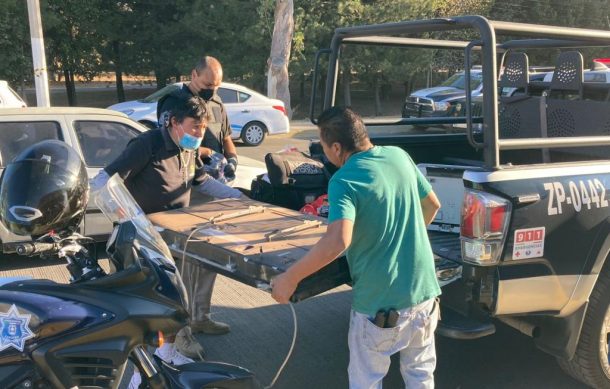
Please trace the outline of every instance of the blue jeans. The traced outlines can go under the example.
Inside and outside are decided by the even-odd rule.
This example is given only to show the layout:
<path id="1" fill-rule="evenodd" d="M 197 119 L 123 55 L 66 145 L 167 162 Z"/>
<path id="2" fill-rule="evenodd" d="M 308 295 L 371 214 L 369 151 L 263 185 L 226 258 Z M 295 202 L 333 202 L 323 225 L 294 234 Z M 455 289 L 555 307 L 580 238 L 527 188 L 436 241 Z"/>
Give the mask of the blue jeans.
<path id="1" fill-rule="evenodd" d="M 348 338 L 350 357 L 348 372 L 350 389 L 378 389 L 382 387 L 382 381 L 387 373 L 390 366 L 390 356 L 400 351 L 400 369 L 406 388 L 434 388 L 434 372 L 436 364 L 435 339 L 434 334 L 439 316 L 439 308 L 434 299 L 431 299 L 412 307 L 399 311 L 399 318 L 395 327 L 391 328 L 380 328 L 372 322 L 372 318 L 366 315 L 352 310 Z"/>

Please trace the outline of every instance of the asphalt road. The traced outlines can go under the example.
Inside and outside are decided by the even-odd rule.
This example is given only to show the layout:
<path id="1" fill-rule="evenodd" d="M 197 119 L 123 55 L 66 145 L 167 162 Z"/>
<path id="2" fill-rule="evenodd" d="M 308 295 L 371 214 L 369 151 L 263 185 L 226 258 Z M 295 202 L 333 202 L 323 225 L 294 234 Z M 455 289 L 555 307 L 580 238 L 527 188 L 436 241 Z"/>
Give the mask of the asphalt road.
<path id="1" fill-rule="evenodd" d="M 291 122 L 291 132 L 288 134 L 282 134 L 267 136 L 261 145 L 254 147 L 247 146 L 239 140 L 234 141 L 237 148 L 238 155 L 242 155 L 264 162 L 264 158 L 267 153 L 275 152 L 294 147 L 302 151 L 307 152 L 309 146 L 310 140 L 318 140 L 318 135 L 317 130 L 311 123 L 304 121 Z"/>
<path id="2" fill-rule="evenodd" d="M 492 389 L 525 389 L 536 388 L 577 389 L 585 387 L 562 372 L 552 357 L 536 349 L 532 341 L 511 328 L 498 323 L 496 335 L 476 340 L 461 341 L 437 337 L 438 363 L 436 373 L 436 387 L 443 389 L 487 388 Z M 241 365 L 253 371 L 264 385 L 270 383 L 290 347 L 293 331 L 292 317 L 288 307 L 276 304 L 267 293 L 219 276 L 214 290 L 212 312 L 215 319 L 229 323 L 233 329 L 230 334 L 222 336 L 198 336 L 206 351 L 206 359 Z M 347 332 L 351 295 L 350 287 L 342 286 L 294 305 L 298 323 L 297 338 L 294 351 L 275 387 L 292 389 L 329 388 L 347 388 Z M 67 282 L 67 272 L 61 263 L 12 257 L 4 258 L 0 267 L 0 277 L 30 275 L 36 278 L 50 278 L 60 282 Z M 388 376 L 384 382 L 384 389 L 403 388 L 398 368 L 398 360 L 394 357 Z"/>

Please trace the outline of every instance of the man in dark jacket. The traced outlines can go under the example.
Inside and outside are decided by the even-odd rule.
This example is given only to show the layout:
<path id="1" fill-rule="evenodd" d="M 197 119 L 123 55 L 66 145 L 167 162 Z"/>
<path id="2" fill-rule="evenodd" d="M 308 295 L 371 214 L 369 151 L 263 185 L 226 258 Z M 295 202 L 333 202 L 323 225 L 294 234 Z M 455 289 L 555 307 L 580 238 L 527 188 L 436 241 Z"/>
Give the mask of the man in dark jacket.
<path id="1" fill-rule="evenodd" d="M 191 73 L 191 81 L 178 90 L 159 100 L 157 107 L 157 116 L 161 127 L 167 124 L 168 112 L 187 97 L 198 96 L 204 99 L 207 103 L 210 113 L 207 127 L 200 150 L 201 157 L 209 164 L 215 164 L 224 157 L 228 161 L 222 172 L 227 179 L 234 178 L 238 163 L 236 149 L 231 137 L 231 130 L 226 111 L 221 99 L 216 93 L 222 82 L 223 74 L 222 66 L 216 58 L 204 55 L 200 59 Z"/>

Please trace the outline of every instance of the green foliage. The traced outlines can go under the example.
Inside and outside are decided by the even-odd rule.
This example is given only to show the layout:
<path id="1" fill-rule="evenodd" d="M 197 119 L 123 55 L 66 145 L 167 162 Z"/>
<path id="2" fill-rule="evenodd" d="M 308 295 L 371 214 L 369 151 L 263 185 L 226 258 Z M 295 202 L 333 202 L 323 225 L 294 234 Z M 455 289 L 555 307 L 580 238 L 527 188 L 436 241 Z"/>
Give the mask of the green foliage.
<path id="1" fill-rule="evenodd" d="M 100 37 L 96 32 L 100 17 L 100 10 L 103 4 L 103 0 L 89 0 L 85 2 L 70 0 L 44 0 L 40 3 L 47 60 L 47 65 L 51 70 L 60 71 L 68 71 L 75 75 L 79 75 L 87 79 L 91 79 L 99 73 L 101 62 L 100 56 L 96 49 L 99 44 Z"/>
<path id="2" fill-rule="evenodd" d="M 495 0 L 489 14 L 490 19 L 525 23 L 551 25 L 568 27 L 589 28 L 606 30 L 610 29 L 610 21 L 609 17 L 610 5 L 608 0 L 518 0 L 505 2 Z M 533 50 L 528 53 L 531 65 L 545 65 L 554 66 L 558 51 L 540 50 Z M 580 50 L 585 58 L 585 68 L 592 59 L 598 57 L 609 57 L 610 53 L 606 47 L 597 49 L 588 49 Z"/>
<path id="3" fill-rule="evenodd" d="M 29 31 L 27 9 L 25 1 L 3 0 L 0 3 L 0 53 L 3 53 L 0 63 L 0 79 L 7 81 L 15 86 L 25 80 L 30 82 L 33 78 L 30 36 Z"/>
<path id="4" fill-rule="evenodd" d="M 232 80 L 251 86 L 256 86 L 261 90 L 260 86 L 264 85 L 266 65 L 271 43 L 271 34 L 273 30 L 273 16 L 274 2 L 266 0 L 249 1 L 245 0 L 234 0 L 221 2 L 205 1 L 194 1 L 190 10 L 182 22 L 189 30 L 190 36 L 184 60 L 182 64 L 184 70 L 190 72 L 196 59 L 204 53 L 217 57 L 223 65 L 225 79 Z"/>
<path id="5" fill-rule="evenodd" d="M 160 86 L 178 76 L 188 76 L 196 60 L 203 52 L 218 57 L 223 64 L 226 80 L 236 81 L 261 91 L 265 89 L 266 73 L 274 21 L 275 0 L 225 0 L 220 2 L 208 0 L 86 0 L 41 0 L 42 17 L 49 68 L 57 72 L 66 71 L 89 79 L 103 71 L 118 71 L 135 74 L 155 73 Z M 557 25 L 610 29 L 608 0 L 377 0 L 294 0 L 294 16 L 295 26 L 289 71 L 295 85 L 312 70 L 315 51 L 329 46 L 335 28 L 347 26 L 469 14 L 481 14 L 491 19 Z M 461 53 L 425 51 L 393 50 L 381 52 L 376 47 L 347 48 L 342 54 L 350 72 L 357 74 L 361 81 L 373 85 L 381 75 L 387 78 L 408 80 L 417 74 L 434 69 L 453 69 L 464 65 Z M 25 1 L 0 0 L 0 48 L 4 59 L 0 67 L 0 78 L 15 82 L 23 79 L 32 80 L 31 51 Z M 546 64 L 552 57 L 534 53 L 531 62 Z M 443 35 L 448 39 L 469 39 L 468 33 L 459 32 Z M 601 50 L 588 52 L 588 56 L 609 55 Z"/>

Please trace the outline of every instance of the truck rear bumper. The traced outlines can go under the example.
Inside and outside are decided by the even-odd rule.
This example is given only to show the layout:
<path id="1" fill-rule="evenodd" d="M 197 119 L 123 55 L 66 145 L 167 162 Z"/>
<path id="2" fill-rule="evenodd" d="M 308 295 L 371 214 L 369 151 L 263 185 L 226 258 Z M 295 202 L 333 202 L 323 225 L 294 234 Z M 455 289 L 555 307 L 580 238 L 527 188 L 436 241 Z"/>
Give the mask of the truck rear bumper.
<path id="1" fill-rule="evenodd" d="M 491 335 L 495 333 L 495 326 L 493 323 L 489 322 L 480 321 L 470 317 L 467 317 L 451 309 L 441 305 L 441 319 L 436 331 L 439 335 L 450 338 L 467 340 L 480 338 L 486 336 Z"/>

